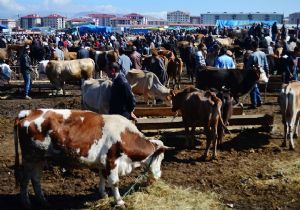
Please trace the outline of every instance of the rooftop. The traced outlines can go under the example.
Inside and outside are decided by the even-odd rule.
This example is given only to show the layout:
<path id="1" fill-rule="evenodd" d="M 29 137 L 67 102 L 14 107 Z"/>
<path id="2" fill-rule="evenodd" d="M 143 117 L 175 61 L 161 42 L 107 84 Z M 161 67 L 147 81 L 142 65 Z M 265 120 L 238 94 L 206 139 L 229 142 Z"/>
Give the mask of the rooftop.
<path id="1" fill-rule="evenodd" d="M 110 14 L 109 14 L 93 13 L 95 14 L 88 14 L 87 16 L 95 18 L 113 18 L 117 16 Z"/>
<path id="2" fill-rule="evenodd" d="M 47 16 L 44 17 L 47 18 L 66 18 L 62 16 L 57 14 L 51 14 Z"/>
<path id="3" fill-rule="evenodd" d="M 20 18 L 41 18 L 39 15 L 35 14 L 31 14 L 27 15 Z"/>

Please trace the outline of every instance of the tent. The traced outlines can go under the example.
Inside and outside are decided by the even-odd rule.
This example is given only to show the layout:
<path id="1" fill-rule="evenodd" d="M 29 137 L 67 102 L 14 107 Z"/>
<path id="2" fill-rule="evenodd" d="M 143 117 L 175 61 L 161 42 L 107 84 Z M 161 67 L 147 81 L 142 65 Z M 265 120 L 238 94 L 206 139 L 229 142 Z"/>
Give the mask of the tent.
<path id="1" fill-rule="evenodd" d="M 83 25 L 78 27 L 80 34 L 89 33 L 105 33 L 112 32 L 112 27 L 102 26 L 97 26 L 89 24 L 90 25 Z"/>
<path id="2" fill-rule="evenodd" d="M 4 29 L 8 29 L 8 27 L 4 25 L 1 25 L 0 23 L 0 30 Z"/>
<path id="3" fill-rule="evenodd" d="M 272 26 L 275 21 L 270 20 L 270 21 L 253 20 L 217 20 L 216 25 L 216 26 L 221 28 L 228 27 L 234 28 L 235 27 L 241 27 L 251 25 L 254 23 L 263 23 L 263 24 L 268 26 Z"/>

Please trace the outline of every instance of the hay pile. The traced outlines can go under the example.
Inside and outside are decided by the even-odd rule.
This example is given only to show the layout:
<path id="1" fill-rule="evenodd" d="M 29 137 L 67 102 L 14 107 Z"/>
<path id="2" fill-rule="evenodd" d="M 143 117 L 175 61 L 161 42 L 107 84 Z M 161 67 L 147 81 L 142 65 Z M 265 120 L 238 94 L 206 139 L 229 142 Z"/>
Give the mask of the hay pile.
<path id="1" fill-rule="evenodd" d="M 141 188 L 139 191 L 132 194 L 124 198 L 126 205 L 127 209 L 147 210 L 154 209 L 173 210 L 186 209 L 184 210 L 193 209 L 220 209 L 221 206 L 216 195 L 212 193 L 203 193 L 195 190 L 189 189 L 185 189 L 181 187 L 171 186 L 167 184 L 162 181 L 158 181 L 145 188 Z M 93 203 L 87 204 L 88 209 L 113 209 L 113 197 L 107 198 Z"/>

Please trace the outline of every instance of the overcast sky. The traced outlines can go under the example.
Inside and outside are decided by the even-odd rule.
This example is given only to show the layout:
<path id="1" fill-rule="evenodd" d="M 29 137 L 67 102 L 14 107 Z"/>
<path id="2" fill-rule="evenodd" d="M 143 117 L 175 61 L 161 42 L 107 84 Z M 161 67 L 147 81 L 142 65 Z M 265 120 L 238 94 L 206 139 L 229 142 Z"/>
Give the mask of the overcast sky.
<path id="1" fill-rule="evenodd" d="M 291 13 L 296 12 L 300 12 L 300 0 L 251 0 L 247 1 L 243 0 L 165 0 L 0 0 L 0 18 L 15 17 L 19 14 L 21 16 L 33 13 L 36 13 L 42 15 L 47 15 L 53 13 L 57 13 L 68 17 L 72 17 L 79 13 L 86 12 L 109 13 L 115 13 L 122 14 L 134 12 L 166 18 L 167 11 L 180 10 L 187 11 L 194 15 L 199 15 L 200 13 L 213 12 L 273 12 L 282 13 L 286 16 Z"/>

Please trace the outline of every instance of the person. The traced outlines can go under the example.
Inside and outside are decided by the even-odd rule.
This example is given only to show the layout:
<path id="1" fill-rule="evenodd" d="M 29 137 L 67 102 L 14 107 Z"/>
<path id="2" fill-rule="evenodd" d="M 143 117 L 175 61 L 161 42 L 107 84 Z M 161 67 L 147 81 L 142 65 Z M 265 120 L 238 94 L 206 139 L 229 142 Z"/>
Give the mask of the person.
<path id="1" fill-rule="evenodd" d="M 206 66 L 205 57 L 206 59 L 206 52 L 205 54 L 206 46 L 202 43 L 201 42 L 198 46 L 198 51 L 196 52 L 196 56 L 195 61 L 196 69 L 200 69 L 199 68 L 201 69 Z"/>
<path id="2" fill-rule="evenodd" d="M 253 52 L 250 56 L 247 62 L 246 66 L 246 70 L 253 70 L 253 65 L 259 65 L 266 73 L 266 74 L 268 78 L 269 72 L 269 68 L 267 59 L 266 54 L 258 49 L 258 43 L 255 41 L 254 40 L 251 44 Z M 261 97 L 259 89 L 257 84 L 255 84 L 253 88 L 250 92 L 251 103 L 251 107 L 249 108 L 255 109 L 260 106 L 262 105 Z"/>
<path id="3" fill-rule="evenodd" d="M 64 54 L 62 50 L 61 51 L 55 43 L 54 46 L 54 54 L 57 56 L 58 60 L 64 60 Z"/>
<path id="4" fill-rule="evenodd" d="M 118 63 L 115 62 L 110 65 L 109 70 L 109 75 L 113 80 L 113 82 L 111 90 L 111 95 L 109 103 L 109 113 L 112 114 L 118 114 L 123 116 L 131 120 L 136 120 L 136 117 L 133 112 L 134 108 L 135 108 L 136 102 L 135 98 L 133 94 L 130 86 L 125 76 L 120 71 L 120 67 Z"/>
<path id="5" fill-rule="evenodd" d="M 0 48 L 6 48 L 7 46 L 6 41 L 3 35 L 2 37 L 1 35 L 0 40 Z"/>
<path id="6" fill-rule="evenodd" d="M 215 63 L 215 67 L 222 69 L 233 69 L 235 68 L 235 64 L 232 57 L 231 57 L 226 54 L 227 50 L 225 47 L 222 47 L 220 51 L 219 57 L 216 59 Z"/>
<path id="7" fill-rule="evenodd" d="M 129 57 L 125 54 L 125 50 L 124 48 L 120 48 L 119 52 L 120 54 L 118 61 L 118 63 L 120 66 L 120 72 L 125 76 L 126 76 L 132 65 L 132 63 Z"/>
<path id="8" fill-rule="evenodd" d="M 164 86 L 167 80 L 167 75 L 164 63 L 163 62 L 162 58 L 160 58 L 157 51 L 155 50 L 153 50 L 152 53 L 152 57 L 151 62 L 149 66 L 149 71 L 154 73 L 158 78 L 160 82 L 161 82 Z"/>
<path id="9" fill-rule="evenodd" d="M 272 31 L 272 41 L 276 41 L 277 35 L 278 33 L 277 22 L 274 22 L 272 26 L 271 33 Z"/>
<path id="10" fill-rule="evenodd" d="M 141 55 L 138 51 L 137 53 L 137 49 L 134 45 L 132 49 L 133 50 L 130 56 L 130 58 L 132 62 L 132 66 L 135 70 L 136 69 L 140 70 L 142 68 L 141 59 Z"/>
<path id="11" fill-rule="evenodd" d="M 77 55 L 77 59 L 89 58 L 89 52 L 85 47 L 83 43 L 82 45 L 81 43 L 80 48 L 78 51 Z"/>
<path id="12" fill-rule="evenodd" d="M 30 51 L 30 48 L 27 44 L 24 50 L 23 54 L 21 54 L 20 63 L 21 72 L 23 76 L 24 82 L 25 99 L 30 100 L 31 100 L 31 97 L 29 95 L 31 88 L 32 83 L 31 76 L 32 68 L 31 63 L 31 59 L 29 55 Z"/>
<path id="13" fill-rule="evenodd" d="M 290 81 L 294 81 L 298 80 L 298 73 L 299 69 L 298 64 L 298 59 L 297 55 L 298 47 L 295 47 L 293 51 L 289 52 L 288 55 L 286 65 L 284 65 L 285 80 L 284 81 L 285 83 L 289 83 Z"/>

